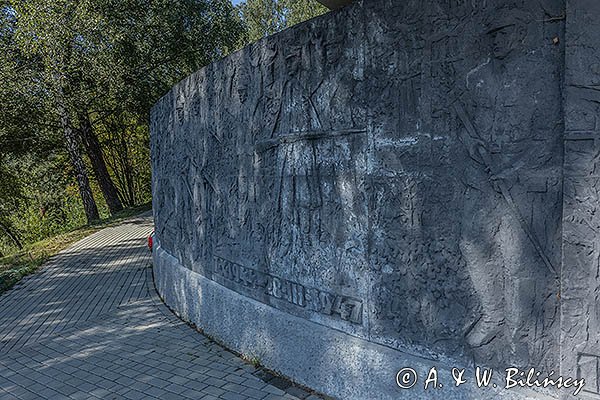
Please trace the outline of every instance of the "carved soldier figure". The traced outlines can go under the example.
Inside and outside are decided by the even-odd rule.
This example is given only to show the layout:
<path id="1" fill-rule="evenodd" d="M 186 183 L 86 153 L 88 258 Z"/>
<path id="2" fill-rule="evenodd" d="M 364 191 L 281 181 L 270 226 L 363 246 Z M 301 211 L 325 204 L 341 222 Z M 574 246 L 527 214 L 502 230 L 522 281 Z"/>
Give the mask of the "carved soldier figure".
<path id="1" fill-rule="evenodd" d="M 318 230 L 322 200 L 321 186 L 317 160 L 317 149 L 312 142 L 303 140 L 299 137 L 309 132 L 320 131 L 322 127 L 308 90 L 300 79 L 302 72 L 302 48 L 298 47 L 292 49 L 285 57 L 284 72 L 287 76 L 281 92 L 281 108 L 275 133 L 281 137 L 298 135 L 299 139 L 290 143 L 283 143 L 279 149 L 279 172 L 283 174 L 279 191 L 280 204 L 282 217 L 279 229 L 279 256 L 282 260 L 289 256 L 291 250 L 301 254 L 307 251 L 318 236 Z"/>
<path id="2" fill-rule="evenodd" d="M 491 45 L 490 55 L 466 75 L 466 110 L 458 103 L 459 117 L 464 125 L 462 139 L 472 160 L 468 163 L 463 179 L 466 186 L 460 247 L 481 306 L 481 317 L 466 333 L 466 340 L 480 357 L 498 362 L 517 360 L 525 364 L 531 361 L 522 357 L 532 353 L 531 344 L 537 340 L 529 329 L 544 317 L 539 315 L 543 285 L 535 277 L 546 266 L 552 268 L 544 247 L 545 238 L 536 233 L 532 223 L 542 213 L 552 214 L 552 210 L 535 210 L 526 196 L 527 190 L 523 185 L 533 173 L 544 183 L 547 175 L 549 149 L 543 141 L 535 142 L 532 128 L 545 112 L 531 106 L 537 93 L 544 91 L 531 87 L 528 81 L 531 69 L 524 46 L 527 36 L 528 16 L 516 10 L 506 8 L 494 13 L 487 32 Z M 512 346 L 508 352 L 503 348 L 508 342 Z"/>

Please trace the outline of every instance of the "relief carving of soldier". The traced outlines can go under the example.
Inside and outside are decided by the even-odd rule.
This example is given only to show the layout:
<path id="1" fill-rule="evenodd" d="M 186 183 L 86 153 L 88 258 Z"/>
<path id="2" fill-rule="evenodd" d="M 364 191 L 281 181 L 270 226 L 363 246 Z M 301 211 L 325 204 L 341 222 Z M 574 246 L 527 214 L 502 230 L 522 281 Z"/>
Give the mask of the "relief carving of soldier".
<path id="1" fill-rule="evenodd" d="M 534 140 L 532 128 L 540 118 L 544 118 L 544 111 L 532 106 L 543 87 L 532 87 L 533 73 L 539 74 L 541 68 L 530 61 L 531 49 L 527 49 L 528 25 L 532 17 L 516 9 L 504 8 L 492 13 L 493 17 L 487 24 L 487 38 L 491 46 L 489 55 L 467 73 L 465 98 L 457 103 L 462 141 L 470 157 L 463 178 L 465 188 L 461 228 L 460 248 L 481 307 L 481 317 L 466 329 L 466 339 L 478 358 L 498 363 L 515 362 L 526 364 L 533 360 L 523 358 L 534 353 L 532 347 L 538 339 L 533 328 L 546 317 L 539 312 L 544 301 L 543 284 L 538 277 L 552 273 L 550 261 L 545 249 L 546 238 L 535 231 L 531 221 L 544 218 L 544 213 L 553 211 L 536 209 L 526 197 L 527 189 L 523 184 L 533 179 L 544 183 L 549 172 L 546 143 Z M 536 176 L 531 178 L 522 174 Z"/>
<path id="2" fill-rule="evenodd" d="M 322 197 L 316 144 L 300 140 L 292 143 L 282 143 L 279 148 L 279 172 L 283 175 L 278 195 L 280 200 L 281 214 L 279 237 L 279 257 L 284 260 L 294 248 L 296 252 L 310 247 L 318 236 L 320 221 L 320 208 L 322 204 Z M 285 56 L 285 73 L 287 77 L 282 89 L 281 106 L 276 132 L 280 136 L 300 135 L 322 130 L 321 124 L 308 90 L 298 77 L 302 75 L 302 48 L 297 47 Z"/>

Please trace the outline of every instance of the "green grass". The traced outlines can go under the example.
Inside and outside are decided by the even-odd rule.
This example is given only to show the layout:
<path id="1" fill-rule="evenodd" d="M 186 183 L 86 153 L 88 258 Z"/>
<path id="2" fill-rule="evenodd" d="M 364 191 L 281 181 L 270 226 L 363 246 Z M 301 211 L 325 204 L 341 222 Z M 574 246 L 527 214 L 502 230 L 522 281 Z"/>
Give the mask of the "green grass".
<path id="1" fill-rule="evenodd" d="M 0 258 L 0 294 L 13 286 L 24 277 L 34 272 L 51 257 L 76 242 L 91 234 L 109 226 L 117 224 L 123 220 L 152 209 L 150 202 L 136 207 L 126 209 L 118 213 L 113 216 L 79 228 L 69 232 L 51 237 L 26 246 L 24 249 L 16 253 Z"/>

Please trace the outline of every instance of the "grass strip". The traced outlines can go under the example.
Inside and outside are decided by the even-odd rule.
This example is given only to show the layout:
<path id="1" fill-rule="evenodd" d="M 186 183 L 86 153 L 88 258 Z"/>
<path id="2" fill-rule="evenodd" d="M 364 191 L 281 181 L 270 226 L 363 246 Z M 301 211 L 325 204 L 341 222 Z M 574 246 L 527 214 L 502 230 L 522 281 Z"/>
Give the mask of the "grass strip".
<path id="1" fill-rule="evenodd" d="M 151 203 L 147 203 L 142 205 L 126 209 L 110 217 L 82 227 L 69 232 L 57 235 L 28 245 L 22 250 L 16 253 L 0 258 L 0 294 L 9 289 L 17 283 L 24 277 L 33 273 L 52 256 L 67 248 L 72 244 L 106 227 L 118 224 L 124 220 L 145 212 L 151 210 Z"/>

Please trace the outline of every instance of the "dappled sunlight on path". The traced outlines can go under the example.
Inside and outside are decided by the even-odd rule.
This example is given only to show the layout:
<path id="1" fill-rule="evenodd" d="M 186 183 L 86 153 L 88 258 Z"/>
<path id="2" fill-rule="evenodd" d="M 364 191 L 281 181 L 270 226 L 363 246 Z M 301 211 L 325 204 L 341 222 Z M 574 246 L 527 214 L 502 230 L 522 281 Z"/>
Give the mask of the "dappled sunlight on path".
<path id="1" fill-rule="evenodd" d="M 90 236 L 52 258 L 38 273 L 27 278 L 0 297 L 0 399 L 170 399 L 297 399 L 260 379 L 256 369 L 177 319 L 159 300 L 153 286 L 150 254 L 146 247 L 146 238 L 152 229 L 152 217 L 137 217 L 118 226 L 107 228 Z M 317 399 L 307 394 L 302 398 Z"/>

